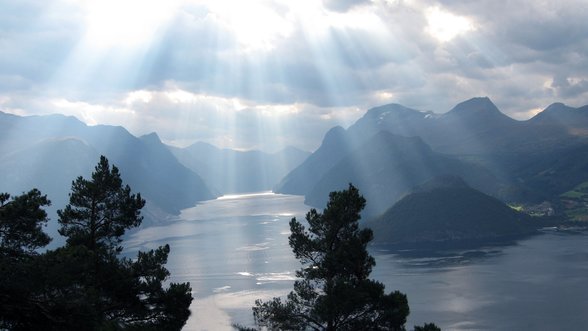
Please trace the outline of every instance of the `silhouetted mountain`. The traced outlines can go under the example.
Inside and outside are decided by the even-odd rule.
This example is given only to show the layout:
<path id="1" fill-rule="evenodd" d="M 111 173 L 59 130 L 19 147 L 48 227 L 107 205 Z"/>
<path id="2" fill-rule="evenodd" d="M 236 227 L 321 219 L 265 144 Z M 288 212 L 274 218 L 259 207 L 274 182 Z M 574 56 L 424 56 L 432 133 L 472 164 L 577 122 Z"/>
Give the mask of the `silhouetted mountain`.
<path id="1" fill-rule="evenodd" d="M 273 190 L 278 193 L 305 195 L 311 190 L 325 173 L 349 152 L 354 149 L 358 142 L 351 139 L 342 127 L 338 126 L 329 130 L 326 134 L 320 147 L 313 153 L 301 164 L 289 173 L 275 186 Z"/>
<path id="2" fill-rule="evenodd" d="M 404 197 L 380 217 L 365 224 L 374 230 L 374 241 L 380 243 L 412 245 L 421 243 L 443 242 L 496 240 L 500 238 L 518 236 L 535 232 L 529 221 L 529 216 L 518 212 L 496 199 L 469 187 L 464 181 L 456 177 L 436 178 L 420 187 L 416 188 L 414 192 Z"/>
<path id="3" fill-rule="evenodd" d="M 516 121 L 500 112 L 493 102 L 487 97 L 476 97 L 457 104 L 453 109 L 439 117 L 440 120 L 444 121 L 464 123 L 471 127 L 482 127 L 488 130 L 488 126 L 493 127 L 497 127 L 511 125 L 516 122 Z"/>
<path id="4" fill-rule="evenodd" d="M 419 137 L 434 151 L 487 169 L 494 177 L 498 185 L 480 186 L 458 172 L 448 172 L 462 176 L 475 188 L 504 200 L 528 202 L 538 202 L 555 197 L 586 180 L 588 172 L 583 170 L 588 163 L 585 151 L 588 144 L 588 122 L 583 121 L 588 113 L 588 106 L 575 109 L 559 104 L 554 104 L 531 120 L 517 121 L 501 113 L 488 97 L 470 99 L 461 103 L 445 114 L 419 111 L 394 104 L 373 108 L 346 130 L 338 128 L 323 143 L 319 149 L 294 171 L 286 176 L 276 190 L 280 192 L 306 195 L 309 203 L 320 204 L 326 199 L 318 197 L 325 191 L 317 188 L 312 194 L 315 183 L 319 187 L 343 188 L 352 179 L 358 180 L 358 176 L 350 176 L 350 168 L 362 164 L 378 164 L 369 158 L 386 153 L 386 147 L 373 155 L 369 154 L 370 146 L 364 146 L 365 152 L 347 158 L 348 154 L 380 131 L 384 131 L 406 137 Z M 329 171 L 345 158 L 346 165 L 341 165 L 337 171 Z M 411 169 L 417 160 L 407 160 L 405 166 Z M 375 166 L 364 168 L 377 173 Z M 388 188 L 392 192 L 397 188 Z M 363 173 L 362 177 L 371 176 Z"/>
<path id="5" fill-rule="evenodd" d="M 368 137 L 380 131 L 387 131 L 399 135 L 409 137 L 418 136 L 424 139 L 429 135 L 429 122 L 434 121 L 439 116 L 431 112 L 424 112 L 408 108 L 398 104 L 390 104 L 373 108 L 367 111 L 365 115 L 349 128 L 349 132 L 359 137 L 367 135 Z"/>
<path id="6" fill-rule="evenodd" d="M 499 181 L 489 172 L 481 167 L 444 155 L 435 152 L 418 137 L 405 137 L 394 135 L 385 131 L 381 131 L 350 152 L 326 172 L 306 196 L 306 204 L 318 207 L 325 207 L 329 192 L 342 189 L 349 183 L 353 183 L 364 195 L 368 202 L 363 216 L 372 216 L 380 214 L 387 209 L 415 186 L 439 175 L 448 174 L 460 175 L 473 185 L 489 192 L 497 192 L 499 187 Z"/>
<path id="7" fill-rule="evenodd" d="M 259 151 L 248 151 L 244 152 L 227 149 L 220 149 L 201 141 L 185 148 L 168 147 L 179 161 L 202 176 L 211 188 L 222 194 L 252 192 L 271 190 L 278 181 L 307 158 L 310 153 L 302 151 L 293 147 L 289 147 L 276 153 L 267 153 Z"/>
<path id="8" fill-rule="evenodd" d="M 158 137 L 151 135 L 140 140 L 121 127 L 103 125 L 89 126 L 72 117 L 57 115 L 23 117 L 0 113 L 0 172 L 15 175 L 1 183 L 0 192 L 19 193 L 34 187 L 45 188 L 43 192 L 49 194 L 49 198 L 55 202 L 61 202 L 67 199 L 72 180 L 81 175 L 86 176 L 91 172 L 101 154 L 120 169 L 124 181 L 148 200 L 147 208 L 151 205 L 169 213 L 177 213 L 182 209 L 192 206 L 198 201 L 214 198 L 199 176 L 179 163 L 160 141 Z"/>
<path id="9" fill-rule="evenodd" d="M 459 155 L 476 155 L 481 151 L 495 153 L 498 148 L 503 146 L 500 137 L 517 131 L 520 123 L 501 113 L 488 97 L 475 98 L 462 102 L 446 113 L 441 115 L 407 108 L 396 104 L 369 109 L 366 115 L 349 128 L 350 132 L 358 136 L 360 132 L 373 133 L 382 130 L 405 136 L 419 136 L 435 150 L 443 153 Z"/>
<path id="10" fill-rule="evenodd" d="M 561 126 L 567 129 L 570 134 L 581 135 L 585 136 L 588 135 L 588 105 L 577 108 L 567 106 L 562 103 L 554 103 L 533 117 L 529 122 L 542 125 L 552 125 Z"/>
<path id="11" fill-rule="evenodd" d="M 129 182 L 137 183 L 132 187 L 139 192 L 146 192 L 145 196 L 157 202 L 167 212 L 176 213 L 185 208 L 193 206 L 198 201 L 207 200 L 215 197 L 200 176 L 177 161 L 174 156 L 160 140 L 156 133 L 141 137 L 136 156 L 124 160 L 124 164 L 130 169 L 136 169 L 133 173 L 127 176 Z"/>

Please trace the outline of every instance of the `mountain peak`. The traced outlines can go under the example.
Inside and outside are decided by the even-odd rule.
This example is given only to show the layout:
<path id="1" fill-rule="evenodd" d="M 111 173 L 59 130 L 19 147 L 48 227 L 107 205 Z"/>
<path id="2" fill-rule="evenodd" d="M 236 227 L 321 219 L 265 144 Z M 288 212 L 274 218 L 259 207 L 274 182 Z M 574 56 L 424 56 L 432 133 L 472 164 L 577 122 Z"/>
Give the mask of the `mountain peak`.
<path id="1" fill-rule="evenodd" d="M 386 122 L 403 122 L 413 120 L 418 120 L 426 117 L 432 114 L 431 112 L 425 112 L 414 109 L 409 108 L 399 104 L 393 103 L 369 109 L 364 117 L 370 121 L 373 121 L 379 124 Z"/>
<path id="2" fill-rule="evenodd" d="M 324 135 L 323 142 L 330 142 L 334 140 L 338 140 L 345 135 L 345 129 L 340 126 L 336 126 L 332 128 Z"/>
<path id="3" fill-rule="evenodd" d="M 393 112 L 398 113 L 404 113 L 408 112 L 412 113 L 414 112 L 418 112 L 417 110 L 411 109 L 399 104 L 395 103 L 390 103 L 392 104 L 388 104 L 372 108 L 367 111 L 366 116 L 369 117 L 378 117 L 387 113 Z"/>
<path id="4" fill-rule="evenodd" d="M 448 112 L 457 114 L 462 113 L 470 113 L 474 112 L 478 113 L 483 112 L 500 113 L 500 112 L 493 102 L 487 97 L 475 97 L 457 104 L 453 109 Z"/>
<path id="5" fill-rule="evenodd" d="M 555 102 L 557 103 L 553 103 L 543 110 L 541 113 L 545 113 L 566 112 L 573 110 L 576 110 L 573 108 L 568 106 L 563 103 L 559 102 Z"/>
<path id="6" fill-rule="evenodd" d="M 534 116 L 531 120 L 536 123 L 555 123 L 559 125 L 563 125 L 569 128 L 584 128 L 581 130 L 585 130 L 585 128 L 588 123 L 588 111 L 587 113 L 588 106 L 585 106 L 578 108 L 571 107 L 559 102 L 550 105 L 541 112 Z"/>
<path id="7" fill-rule="evenodd" d="M 501 112 L 488 97 L 476 97 L 457 104 L 452 110 L 444 114 L 440 118 L 450 122 L 460 122 L 471 127 L 473 126 L 482 127 L 487 129 L 491 127 L 501 127 L 515 124 L 517 122 Z"/>
<path id="8" fill-rule="evenodd" d="M 149 142 L 161 143 L 161 140 L 156 132 L 152 132 L 152 133 L 147 134 L 140 137 L 140 139 L 144 141 Z"/>

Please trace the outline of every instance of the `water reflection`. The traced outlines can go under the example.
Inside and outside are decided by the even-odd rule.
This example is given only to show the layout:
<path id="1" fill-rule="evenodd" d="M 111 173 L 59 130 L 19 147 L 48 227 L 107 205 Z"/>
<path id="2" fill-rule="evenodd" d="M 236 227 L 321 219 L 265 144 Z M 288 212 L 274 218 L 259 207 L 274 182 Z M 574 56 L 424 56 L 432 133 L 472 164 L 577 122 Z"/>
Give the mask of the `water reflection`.
<path id="1" fill-rule="evenodd" d="M 377 255 L 379 260 L 384 261 L 392 261 L 406 268 L 430 268 L 440 270 L 447 268 L 462 266 L 474 263 L 480 263 L 489 258 L 492 258 L 503 254 L 503 250 L 496 247 L 483 248 L 472 250 L 392 250 L 382 249 L 382 247 L 373 246 L 371 250 L 372 254 Z"/>
<path id="2" fill-rule="evenodd" d="M 371 277 L 384 283 L 388 291 L 399 290 L 407 294 L 411 310 L 407 327 L 432 321 L 447 330 L 571 330 L 584 329 L 588 321 L 588 235 L 577 234 L 548 233 L 519 241 L 514 245 L 439 251 L 395 250 L 379 246 L 369 247 L 377 262 Z M 195 299 L 191 307 L 192 315 L 184 330 L 232 330 L 231 323 L 252 324 L 251 308 L 256 300 L 285 295 L 292 289 L 295 270 L 300 267 L 288 244 L 289 222 L 293 215 L 302 220 L 310 207 L 303 205 L 303 197 L 269 194 L 235 196 L 203 203 L 182 212 L 181 218 L 164 226 L 144 229 L 132 235 L 125 243 L 128 253 L 153 248 L 168 242 L 172 248 L 167 266 L 174 282 L 191 282 Z"/>
<path id="3" fill-rule="evenodd" d="M 190 282 L 196 298 L 191 307 L 192 315 L 185 330 L 232 330 L 231 323 L 235 322 L 248 324 L 252 323 L 251 307 L 256 299 L 273 297 L 287 294 L 295 278 L 294 272 L 299 266 L 290 249 L 287 238 L 290 233 L 288 223 L 293 216 L 303 218 L 309 208 L 303 204 L 303 197 L 264 193 L 228 196 L 215 200 L 205 202 L 182 212 L 178 220 L 162 226 L 144 229 L 132 235 L 126 242 L 127 251 L 150 249 L 166 243 L 170 244 L 171 252 L 167 266 L 175 282 Z"/>

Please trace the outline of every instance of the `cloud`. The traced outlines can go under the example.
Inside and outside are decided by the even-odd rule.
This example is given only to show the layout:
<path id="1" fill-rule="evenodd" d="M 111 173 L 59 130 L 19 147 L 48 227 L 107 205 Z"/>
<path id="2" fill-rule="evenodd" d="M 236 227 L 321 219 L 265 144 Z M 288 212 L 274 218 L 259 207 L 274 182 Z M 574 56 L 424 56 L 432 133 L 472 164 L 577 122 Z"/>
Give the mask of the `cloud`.
<path id="1" fill-rule="evenodd" d="M 323 0 L 323 2 L 324 6 L 330 10 L 341 12 L 344 12 L 349 10 L 354 7 L 362 5 L 368 4 L 372 1 L 366 0 Z"/>
<path id="2" fill-rule="evenodd" d="M 221 147 L 244 149 L 260 149 L 273 152 L 288 146 L 293 146 L 310 151 L 316 149 L 326 131 L 336 125 L 348 126 L 363 115 L 364 111 L 356 107 L 340 108 L 323 108 L 308 104 L 261 104 L 248 100 L 236 98 L 227 98 L 189 92 L 173 86 L 168 86 L 163 90 L 138 90 L 123 95 L 117 100 L 106 105 L 70 100 L 62 98 L 29 99 L 25 96 L 0 97 L 0 109 L 19 115 L 60 113 L 70 116 L 74 116 L 90 125 L 102 124 L 121 125 L 137 136 L 156 131 L 165 142 L 178 146 L 185 146 L 197 141 L 205 141 Z"/>
<path id="3" fill-rule="evenodd" d="M 368 0 L 320 1 L 255 0 L 237 5 L 229 0 L 170 1 L 169 7 L 149 12 L 151 16 L 130 18 L 132 10 L 118 11 L 118 22 L 148 22 L 152 27 L 139 43 L 98 43 L 90 31 L 96 31 L 88 3 L 65 0 L 48 2 L 0 0 L 0 101 L 0 110 L 17 112 L 21 114 L 59 112 L 75 115 L 87 122 L 123 125 L 138 134 L 156 130 L 167 141 L 184 144 L 200 140 L 241 148 L 259 147 L 264 139 L 275 143 L 269 149 L 286 144 L 313 150 L 330 126 L 350 123 L 370 107 L 389 102 L 401 103 L 413 108 L 442 112 L 471 97 L 488 95 L 507 114 L 522 118 L 556 101 L 577 105 L 585 105 L 588 98 L 588 29 L 584 28 L 588 12 L 583 0 L 560 2 L 525 0 L 514 2 L 490 1 Z"/>
<path id="4" fill-rule="evenodd" d="M 555 91 L 555 93 L 558 97 L 567 98 L 580 96 L 585 94 L 588 95 L 588 78 L 573 77 L 569 77 L 561 74 L 559 74 L 554 77 L 552 81 L 551 86 Z"/>

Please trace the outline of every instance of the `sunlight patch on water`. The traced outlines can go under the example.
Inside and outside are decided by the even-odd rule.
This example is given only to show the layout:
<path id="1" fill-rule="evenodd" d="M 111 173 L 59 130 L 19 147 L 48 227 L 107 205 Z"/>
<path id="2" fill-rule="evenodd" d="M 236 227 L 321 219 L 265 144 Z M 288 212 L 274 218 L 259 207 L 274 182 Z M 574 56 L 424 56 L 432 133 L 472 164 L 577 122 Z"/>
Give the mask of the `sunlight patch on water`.
<path id="1" fill-rule="evenodd" d="M 236 249 L 238 251 L 255 251 L 266 250 L 270 248 L 268 245 L 269 245 L 269 242 L 265 242 L 256 244 L 253 245 L 243 246 Z"/>
<path id="2" fill-rule="evenodd" d="M 268 291 L 253 291 L 245 290 L 243 291 L 218 293 L 207 297 L 201 298 L 196 297 L 191 306 L 192 315 L 183 330 L 188 331 L 204 330 L 225 331 L 234 331 L 231 325 L 235 322 L 243 323 L 243 321 L 253 322 L 251 307 L 254 306 L 255 300 L 260 299 L 266 301 L 274 297 L 287 295 L 287 291 L 270 290 Z M 228 311 L 238 319 L 232 319 Z"/>
<path id="3" fill-rule="evenodd" d="M 257 278 L 258 281 L 263 282 L 286 281 L 292 281 L 296 280 L 296 278 L 292 272 L 288 271 L 287 272 L 275 273 L 270 273 L 262 274 L 258 277 Z"/>
<path id="4" fill-rule="evenodd" d="M 254 198 L 264 196 L 271 196 L 276 194 L 271 191 L 266 191 L 262 192 L 249 193 L 241 194 L 230 194 L 221 196 L 216 199 L 217 200 L 230 200 L 241 199 Z"/>
<path id="5" fill-rule="evenodd" d="M 217 288 L 213 289 L 214 294 L 215 293 L 226 292 L 231 289 L 231 286 L 230 286 L 226 285 L 228 286 L 224 286 Z"/>
<path id="6" fill-rule="evenodd" d="M 272 192 L 255 193 L 236 195 L 228 195 L 212 200 L 202 202 L 193 207 L 182 210 L 178 218 L 183 221 L 210 220 L 231 217 L 269 217 L 261 221 L 269 221 L 283 217 L 303 217 L 308 211 L 309 207 L 304 205 L 304 197 L 300 196 L 276 194 Z"/>

